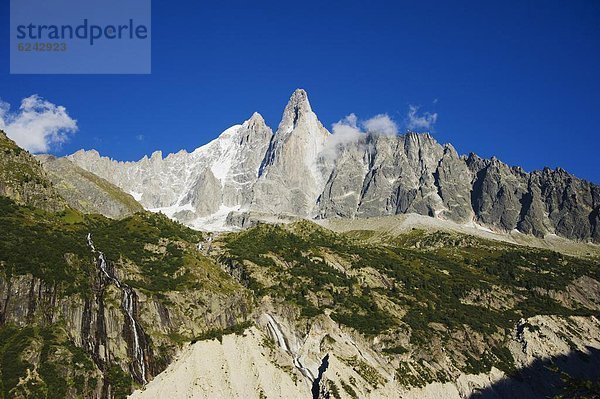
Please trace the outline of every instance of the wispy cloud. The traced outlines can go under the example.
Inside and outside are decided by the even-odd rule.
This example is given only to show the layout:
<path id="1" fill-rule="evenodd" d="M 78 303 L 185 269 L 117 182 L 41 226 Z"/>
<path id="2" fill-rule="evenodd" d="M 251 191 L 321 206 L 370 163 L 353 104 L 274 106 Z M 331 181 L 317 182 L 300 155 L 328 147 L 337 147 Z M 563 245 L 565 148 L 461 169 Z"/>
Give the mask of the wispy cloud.
<path id="1" fill-rule="evenodd" d="M 59 146 L 68 140 L 70 136 L 78 130 L 77 121 L 69 116 L 65 107 L 56 105 L 35 94 L 22 100 L 20 107 L 17 111 L 12 112 L 9 104 L 0 100 L 0 129 L 4 130 L 10 138 L 14 140 L 18 145 L 32 152 L 47 152 L 53 147 Z"/>
<path id="2" fill-rule="evenodd" d="M 136 140 L 141 141 L 145 140 L 144 139 L 144 135 L 143 134 L 139 134 L 135 136 Z"/>
<path id="3" fill-rule="evenodd" d="M 328 159 L 335 159 L 338 153 L 340 147 L 352 142 L 358 142 L 367 133 L 371 134 L 390 135 L 394 135 L 398 133 L 398 125 L 386 114 L 380 114 L 366 120 L 360 121 L 356 115 L 352 113 L 332 125 L 332 134 L 327 141 L 321 155 Z"/>
<path id="4" fill-rule="evenodd" d="M 367 132 L 376 134 L 391 135 L 396 135 L 398 132 L 398 127 L 396 123 L 386 114 L 379 114 L 363 122 L 362 125 L 366 130 Z"/>
<path id="5" fill-rule="evenodd" d="M 428 113 L 430 112 L 419 113 L 419 106 L 409 105 L 409 109 L 406 120 L 406 125 L 409 130 L 431 130 L 436 122 L 438 117 L 438 113 Z"/>

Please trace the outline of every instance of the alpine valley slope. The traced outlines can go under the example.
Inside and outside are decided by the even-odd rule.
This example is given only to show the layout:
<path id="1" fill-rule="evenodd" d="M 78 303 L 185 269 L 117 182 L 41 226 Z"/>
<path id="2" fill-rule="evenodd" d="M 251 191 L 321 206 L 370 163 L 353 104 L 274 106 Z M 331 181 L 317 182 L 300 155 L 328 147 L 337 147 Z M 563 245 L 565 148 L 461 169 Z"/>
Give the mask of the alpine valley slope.
<path id="1" fill-rule="evenodd" d="M 388 229 L 399 216 L 368 219 L 370 223 L 346 219 L 323 222 L 336 232 L 307 220 L 283 224 L 260 224 L 241 231 L 210 235 L 190 229 L 162 215 L 143 210 L 117 221 L 94 213 L 97 198 L 98 211 L 106 211 L 102 190 L 112 191 L 111 199 L 132 201 L 116 187 L 77 172 L 55 181 L 65 185 L 58 191 L 52 180 L 39 161 L 0 132 L 0 398 L 123 398 L 131 394 L 137 398 L 301 398 L 324 399 L 386 398 L 548 398 L 553 396 L 595 398 L 600 390 L 600 263 L 592 253 L 580 257 L 447 231 Z M 285 162 L 239 154 L 241 163 L 258 164 L 257 187 L 267 175 L 285 185 L 284 174 L 296 172 Z M 229 185 L 214 184 L 232 195 L 245 195 L 229 169 L 225 170 Z M 256 128 L 251 121 L 231 132 L 228 141 L 251 138 L 236 133 Z M 276 207 L 307 207 L 312 203 L 293 198 L 282 200 Z M 73 209 L 87 192 L 94 193 L 85 214 Z M 311 184 L 323 184 L 312 165 L 304 163 Z M 221 155 L 237 146 L 216 142 Z M 279 190 L 274 186 L 253 189 L 250 204 L 257 192 Z M 270 143 L 266 151 L 278 152 L 282 145 Z M 222 179 L 225 167 L 209 172 Z M 314 149 L 301 155 L 307 163 Z"/>
<path id="2" fill-rule="evenodd" d="M 292 95 L 284 111 L 282 120 L 274 135 L 258 112 L 242 124 L 227 129 L 216 139 L 190 153 L 183 151 L 163 157 L 157 152 L 136 162 L 120 162 L 101 156 L 96 150 L 80 151 L 68 156 L 75 164 L 107 180 L 131 194 L 147 209 L 161 212 L 194 228 L 205 230 L 227 230 L 244 221 L 246 215 L 255 214 L 299 217 L 308 219 L 359 218 L 415 213 L 464 224 L 480 224 L 496 231 L 509 232 L 515 230 L 540 237 L 551 234 L 578 240 L 600 242 L 600 187 L 571 175 L 562 169 L 527 172 L 518 167 L 510 167 L 497 159 L 482 159 L 474 154 L 460 157 L 450 144 L 441 145 L 427 133 L 419 134 L 391 135 L 371 130 L 354 140 L 338 140 L 324 128 L 311 108 L 306 92 L 298 88 Z"/>
<path id="3" fill-rule="evenodd" d="M 263 224 L 241 231 L 220 235 L 213 243 L 213 255 L 233 277 L 254 292 L 258 305 L 254 313 L 255 326 L 244 331 L 192 342 L 165 371 L 131 397 L 137 399 L 178 398 L 272 398 L 353 399 L 360 398 L 415 399 L 518 398 L 537 399 L 559 397 L 595 398 L 600 386 L 600 262 L 561 255 L 551 251 L 524 247 L 458 234 L 415 230 L 395 236 L 381 237 L 368 230 L 335 233 L 306 220 L 282 225 Z"/>
<path id="4" fill-rule="evenodd" d="M 117 188 L 87 172 L 80 174 L 73 165 L 53 165 L 51 171 L 71 171 L 58 177 L 59 189 L 37 159 L 17 145 L 0 130 L 0 398 L 91 398 L 98 399 L 125 398 L 137 386 L 146 382 L 165 368 L 182 344 L 210 330 L 230 328 L 245 320 L 253 304 L 251 294 L 221 269 L 217 263 L 198 252 L 197 244 L 205 236 L 159 214 L 147 212 Z M 97 214 L 121 203 L 140 211 L 118 221 Z M 83 214 L 67 204 L 81 205 L 84 198 L 86 209 L 96 204 L 93 215 Z M 105 196 L 107 188 L 114 195 L 115 201 Z M 92 194 L 90 202 L 81 188 Z M 60 194 L 69 195 L 69 202 Z"/>

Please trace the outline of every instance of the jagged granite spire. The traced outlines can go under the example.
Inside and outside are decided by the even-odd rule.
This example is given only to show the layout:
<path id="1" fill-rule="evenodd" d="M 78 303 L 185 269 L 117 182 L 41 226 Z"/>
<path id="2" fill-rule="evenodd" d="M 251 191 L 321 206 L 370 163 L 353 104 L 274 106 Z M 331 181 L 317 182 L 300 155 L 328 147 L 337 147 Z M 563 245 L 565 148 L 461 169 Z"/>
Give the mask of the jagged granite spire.
<path id="1" fill-rule="evenodd" d="M 252 202 L 252 208 L 265 212 L 294 214 L 305 216 L 312 216 L 316 205 L 316 200 L 323 188 L 324 182 L 317 164 L 319 156 L 330 133 L 323 126 L 310 106 L 307 94 L 303 89 L 297 89 L 292 95 L 284 110 L 281 122 L 276 133 L 272 139 L 259 171 L 259 179 L 254 188 L 254 194 Z"/>
<path id="2" fill-rule="evenodd" d="M 302 123 L 306 118 L 314 115 L 306 91 L 299 88 L 294 91 L 287 104 L 284 110 L 282 118 L 277 130 L 278 133 L 291 132 L 298 123 Z"/>

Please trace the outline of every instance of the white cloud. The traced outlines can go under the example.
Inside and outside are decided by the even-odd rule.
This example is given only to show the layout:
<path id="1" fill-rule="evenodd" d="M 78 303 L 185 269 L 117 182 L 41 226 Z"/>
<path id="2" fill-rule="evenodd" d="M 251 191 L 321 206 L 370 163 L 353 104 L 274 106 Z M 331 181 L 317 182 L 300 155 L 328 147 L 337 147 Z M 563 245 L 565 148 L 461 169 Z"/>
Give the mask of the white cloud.
<path id="1" fill-rule="evenodd" d="M 437 120 L 438 114 L 434 113 L 425 112 L 421 114 L 418 113 L 419 107 L 410 104 L 409 109 L 407 116 L 407 128 L 411 130 L 428 130 L 432 129 Z"/>
<path id="2" fill-rule="evenodd" d="M 144 139 L 144 135 L 143 134 L 140 134 L 136 135 L 136 140 L 141 141 L 145 140 Z"/>
<path id="3" fill-rule="evenodd" d="M 352 113 L 344 118 L 338 122 L 332 125 L 332 131 L 333 135 L 331 137 L 335 144 L 342 144 L 358 140 L 360 137 L 361 131 L 357 125 L 358 119 L 355 114 Z"/>
<path id="4" fill-rule="evenodd" d="M 362 123 L 367 132 L 376 134 L 391 135 L 396 135 L 398 132 L 398 128 L 396 123 L 386 114 L 380 114 L 367 120 Z"/>
<path id="5" fill-rule="evenodd" d="M 14 140 L 18 145 L 34 153 L 47 152 L 53 147 L 59 146 L 68 140 L 70 134 L 75 133 L 78 129 L 76 121 L 69 116 L 65 107 L 56 105 L 34 94 L 22 100 L 19 110 L 11 113 L 9 104 L 0 100 L 0 129 L 4 130 L 10 138 Z"/>
<path id="6" fill-rule="evenodd" d="M 353 113 L 332 125 L 332 135 L 329 137 L 321 154 L 325 158 L 331 160 L 335 159 L 340 148 L 349 143 L 357 142 L 368 133 L 372 134 L 391 135 L 397 134 L 398 130 L 397 124 L 386 114 L 380 114 L 361 122 L 356 115 Z"/>
<path id="7" fill-rule="evenodd" d="M 0 128 L 4 128 L 5 126 L 4 122 L 5 116 L 6 115 L 7 115 L 10 109 L 10 104 L 6 102 L 5 102 L 0 99 Z"/>
<path id="8" fill-rule="evenodd" d="M 347 144 L 348 143 L 358 141 L 363 133 L 357 126 L 357 119 L 356 115 L 352 113 L 332 125 L 332 135 L 329 136 L 321 153 L 321 156 L 329 160 L 333 160 L 336 158 L 339 147 Z"/>

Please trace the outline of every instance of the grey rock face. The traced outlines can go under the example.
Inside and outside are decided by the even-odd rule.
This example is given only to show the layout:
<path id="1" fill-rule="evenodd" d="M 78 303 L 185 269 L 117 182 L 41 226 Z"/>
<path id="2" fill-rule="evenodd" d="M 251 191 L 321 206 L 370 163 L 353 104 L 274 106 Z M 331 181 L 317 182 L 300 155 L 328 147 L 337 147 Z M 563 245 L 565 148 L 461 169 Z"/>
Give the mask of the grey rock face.
<path id="1" fill-rule="evenodd" d="M 250 119 L 237 131 L 234 140 L 236 144 L 234 154 L 231 161 L 231 169 L 223 188 L 223 199 L 224 205 L 229 207 L 239 205 L 246 207 L 251 203 L 252 197 L 251 187 L 258 178 L 258 171 L 264 157 L 273 135 L 272 131 L 266 124 L 262 116 L 255 112 Z"/>
<path id="2" fill-rule="evenodd" d="M 444 216 L 451 220 L 462 222 L 467 221 L 473 218 L 473 212 L 470 202 L 471 184 L 472 174 L 465 163 L 458 155 L 455 149 L 450 145 L 444 146 L 444 153 L 438 164 L 434 177 L 438 193 L 446 209 L 443 212 Z"/>
<path id="3" fill-rule="evenodd" d="M 305 90 L 298 89 L 293 94 L 284 111 L 282 120 L 276 132 L 272 139 L 259 171 L 259 177 L 253 191 L 252 209 L 278 214 L 285 213 L 307 216 L 312 216 L 317 198 L 322 191 L 323 183 L 323 177 L 319 171 L 318 158 L 326 140 L 330 134 L 318 120 L 310 105 Z"/>
<path id="4" fill-rule="evenodd" d="M 410 133 L 404 136 L 367 135 L 362 142 L 341 148 L 334 168 L 319 200 L 321 217 L 326 218 L 338 216 L 345 217 L 369 217 L 411 212 L 433 216 L 440 216 L 461 222 L 470 220 L 472 213 L 470 209 L 470 187 L 471 173 L 451 146 L 442 147 L 428 134 Z"/>
<path id="5" fill-rule="evenodd" d="M 554 234 L 574 239 L 600 241 L 600 186 L 578 179 L 561 169 L 527 173 L 517 167 L 510 167 L 496 159 L 483 159 L 473 154 L 461 158 L 451 145 L 441 145 L 428 134 L 385 135 L 371 133 L 360 135 L 353 141 L 343 141 L 334 145 L 333 157 L 330 150 L 336 141 L 323 126 L 311 108 L 306 92 L 299 89 L 294 92 L 284 110 L 282 120 L 274 136 L 261 116 L 256 114 L 243 124 L 228 129 L 213 141 L 191 153 L 183 151 L 164 157 L 158 152 L 137 162 L 118 162 L 102 157 L 95 151 L 81 151 L 69 156 L 76 164 L 106 179 L 137 197 L 146 208 L 162 211 L 179 221 L 201 228 L 205 217 L 219 217 L 226 224 L 228 212 L 247 212 L 315 218 L 347 218 L 385 216 L 411 212 L 461 223 L 475 222 L 500 231 L 517 230 L 538 236 Z"/>
<path id="6" fill-rule="evenodd" d="M 542 171 L 535 171 L 529 174 L 518 168 L 510 168 L 496 159 L 482 160 L 473 154 L 467 159 L 467 163 L 476 176 L 473 183 L 472 202 L 477 217 L 482 223 L 508 230 L 516 229 L 539 236 L 551 233 L 570 238 L 582 240 L 590 239 L 598 241 L 597 233 L 598 225 L 597 215 L 600 204 L 597 193 L 598 186 L 575 177 L 560 168 L 553 170 L 546 168 Z"/>
<path id="7" fill-rule="evenodd" d="M 187 194 L 183 202 L 191 204 L 197 215 L 202 216 L 211 214 L 217 211 L 220 205 L 222 194 L 222 188 L 220 183 L 209 168 L 205 168 L 198 177 L 196 181 Z"/>
<path id="8" fill-rule="evenodd" d="M 404 150 L 403 142 L 392 136 L 376 136 L 372 135 L 367 138 L 368 163 L 369 171 L 365 177 L 363 184 L 361 197 L 357 211 L 357 216 L 366 217 L 395 214 L 398 207 L 404 206 L 403 202 L 408 196 L 413 199 L 416 193 L 409 191 L 415 187 L 417 177 L 408 163 L 408 159 Z M 411 199 L 404 204 L 413 204 Z"/>
<path id="9" fill-rule="evenodd" d="M 338 148 L 337 163 L 338 167 L 333 168 L 318 201 L 320 217 L 325 218 L 341 217 L 346 218 L 351 218 L 356 216 L 359 204 L 363 194 L 363 186 L 365 178 L 369 170 L 369 154 L 366 150 L 366 140 L 363 140 L 355 145 L 346 145 Z"/>
<path id="10" fill-rule="evenodd" d="M 554 171 L 545 168 L 542 172 L 536 172 L 540 175 L 540 186 L 542 197 L 545 203 L 549 218 L 555 227 L 556 233 L 563 236 L 584 239 L 591 236 L 594 231 L 598 226 L 593 224 L 593 212 L 597 215 L 600 204 L 597 195 L 598 187 L 572 176 L 560 168 Z"/>
<path id="11" fill-rule="evenodd" d="M 541 195 L 541 187 L 535 174 L 532 174 L 529 178 L 527 191 L 523 196 L 521 200 L 522 205 L 521 218 L 517 226 L 517 229 L 522 232 L 538 236 L 542 236 L 547 232 L 555 231 L 552 223 L 549 219 L 546 211 L 546 207 Z"/>
<path id="12" fill-rule="evenodd" d="M 473 207 L 478 220 L 483 224 L 498 227 L 505 230 L 511 230 L 516 228 L 521 212 L 522 205 L 521 200 L 526 191 L 527 178 L 526 174 L 510 168 L 496 159 L 482 160 L 471 157 L 467 160 L 475 176 L 473 183 L 472 198 Z"/>

